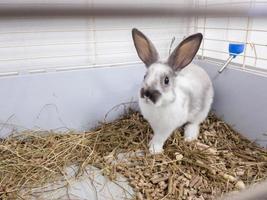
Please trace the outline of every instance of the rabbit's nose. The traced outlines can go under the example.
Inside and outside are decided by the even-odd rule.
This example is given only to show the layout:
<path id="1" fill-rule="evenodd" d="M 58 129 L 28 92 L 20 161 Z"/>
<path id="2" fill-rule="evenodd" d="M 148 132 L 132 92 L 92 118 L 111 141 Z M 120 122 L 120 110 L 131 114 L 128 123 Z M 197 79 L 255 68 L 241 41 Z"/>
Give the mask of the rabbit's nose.
<path id="1" fill-rule="evenodd" d="M 152 96 L 152 92 L 149 90 L 145 90 L 144 95 L 146 97 L 151 98 Z"/>
<path id="2" fill-rule="evenodd" d="M 142 98 L 146 98 L 144 97 L 150 98 L 152 94 L 151 94 L 150 90 L 142 88 L 141 87 L 140 95 Z"/>
<path id="3" fill-rule="evenodd" d="M 143 98 L 147 97 L 149 99 L 154 103 L 155 103 L 161 94 L 158 90 L 144 89 L 143 87 L 140 92 L 141 97 Z"/>

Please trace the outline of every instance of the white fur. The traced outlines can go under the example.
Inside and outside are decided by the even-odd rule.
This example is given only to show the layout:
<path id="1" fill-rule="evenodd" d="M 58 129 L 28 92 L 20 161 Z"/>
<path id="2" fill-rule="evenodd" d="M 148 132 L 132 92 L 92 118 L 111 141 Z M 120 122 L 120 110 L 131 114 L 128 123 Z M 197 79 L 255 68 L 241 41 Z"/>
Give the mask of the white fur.
<path id="1" fill-rule="evenodd" d="M 184 136 L 186 141 L 191 141 L 198 138 L 199 130 L 199 125 L 207 116 L 211 106 L 213 98 L 213 89 L 212 84 L 207 74 L 203 69 L 192 63 L 180 71 L 175 78 L 173 87 L 168 92 L 162 93 L 162 97 L 154 104 L 146 98 L 141 98 L 139 94 L 139 105 L 143 116 L 150 124 L 154 132 L 154 135 L 150 143 L 150 149 L 151 153 L 158 153 L 162 152 L 164 143 L 176 128 L 177 128 L 188 122 L 189 122 L 185 127 L 185 132 Z M 159 83 L 155 81 L 156 77 L 170 69 L 167 65 L 159 63 L 154 63 L 148 69 L 148 76 L 144 82 L 143 87 L 153 84 L 156 89 L 161 90 Z"/>

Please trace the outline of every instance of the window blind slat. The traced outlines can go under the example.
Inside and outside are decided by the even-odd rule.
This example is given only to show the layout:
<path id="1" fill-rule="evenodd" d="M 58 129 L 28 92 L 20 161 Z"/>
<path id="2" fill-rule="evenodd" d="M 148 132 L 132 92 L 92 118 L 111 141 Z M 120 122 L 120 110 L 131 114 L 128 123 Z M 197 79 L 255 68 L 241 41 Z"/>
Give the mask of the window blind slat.
<path id="1" fill-rule="evenodd" d="M 171 40 L 174 36 L 178 39 L 175 42 L 176 45 L 184 36 L 188 35 L 188 19 L 184 18 L 163 17 L 129 18 L 115 18 L 83 17 L 77 18 L 67 17 L 49 17 L 41 18 L 21 17 L 0 20 L 0 73 L 13 72 L 24 72 L 35 70 L 43 71 L 56 70 L 59 68 L 72 69 L 76 67 L 109 64 L 113 66 L 117 63 L 130 62 L 138 62 L 140 61 L 135 51 L 132 40 L 131 31 L 132 27 L 137 27 L 147 35 L 155 44 L 163 58 L 167 56 Z M 68 0 L 59 0 L 51 1 L 39 0 L 35 1 L 31 0 L 12 0 L 8 1 L 1 1 L 0 4 L 12 5 L 21 4 L 34 4 L 35 6 L 52 5 L 58 6 L 75 4 L 76 5 L 90 6 L 95 2 L 88 0 L 80 0 L 75 2 Z M 160 6 L 163 2 L 161 0 L 155 1 L 150 0 L 144 2 L 140 0 L 139 4 L 156 5 Z M 168 0 L 163 3 L 181 4 L 189 1 L 182 1 Z M 127 1 L 117 0 L 112 3 L 117 3 L 132 4 L 132 1 Z M 102 4 L 111 2 L 102 0 L 95 3 Z"/>

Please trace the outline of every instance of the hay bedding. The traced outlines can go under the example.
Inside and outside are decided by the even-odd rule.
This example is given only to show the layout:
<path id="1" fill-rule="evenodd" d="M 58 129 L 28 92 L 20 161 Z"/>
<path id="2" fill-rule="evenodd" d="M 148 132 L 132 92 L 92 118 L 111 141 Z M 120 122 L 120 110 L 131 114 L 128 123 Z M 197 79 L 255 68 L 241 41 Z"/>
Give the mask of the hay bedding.
<path id="1" fill-rule="evenodd" d="M 201 133 L 197 142 L 189 143 L 183 141 L 182 130 L 177 130 L 170 139 L 166 142 L 164 154 L 152 155 L 148 153 L 147 144 L 151 137 L 152 131 L 147 123 L 138 112 L 131 112 L 112 123 L 104 123 L 93 131 L 82 134 L 72 132 L 62 135 L 49 132 L 45 132 L 41 135 L 36 132 L 26 132 L 18 136 L 14 136 L 0 142 L 0 199 L 24 199 L 20 192 L 21 188 L 32 188 L 44 185 L 48 182 L 57 180 L 64 175 L 64 168 L 72 164 L 79 165 L 78 177 L 89 164 L 101 169 L 104 174 L 115 180 L 117 172 L 123 174 L 137 193 L 133 199 L 189 199 L 193 200 L 212 199 L 220 196 L 224 193 L 241 189 L 248 185 L 261 181 L 267 177 L 267 152 L 252 143 L 232 130 L 230 126 L 218 119 L 214 115 L 210 115 L 201 127 Z M 126 155 L 130 152 L 137 152 L 141 150 L 145 153 L 137 155 L 133 154 L 126 159 L 120 155 Z"/>

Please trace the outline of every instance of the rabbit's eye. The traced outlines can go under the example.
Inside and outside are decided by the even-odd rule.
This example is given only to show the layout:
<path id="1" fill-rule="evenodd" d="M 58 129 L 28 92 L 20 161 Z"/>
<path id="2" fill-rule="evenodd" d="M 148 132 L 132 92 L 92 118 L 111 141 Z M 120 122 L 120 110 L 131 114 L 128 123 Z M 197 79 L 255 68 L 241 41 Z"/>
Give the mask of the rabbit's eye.
<path id="1" fill-rule="evenodd" d="M 167 75 L 164 80 L 164 84 L 167 85 L 169 84 L 169 79 Z"/>

